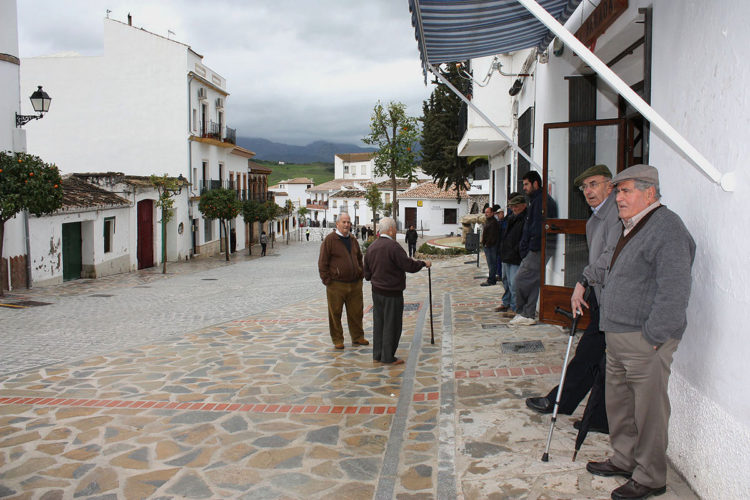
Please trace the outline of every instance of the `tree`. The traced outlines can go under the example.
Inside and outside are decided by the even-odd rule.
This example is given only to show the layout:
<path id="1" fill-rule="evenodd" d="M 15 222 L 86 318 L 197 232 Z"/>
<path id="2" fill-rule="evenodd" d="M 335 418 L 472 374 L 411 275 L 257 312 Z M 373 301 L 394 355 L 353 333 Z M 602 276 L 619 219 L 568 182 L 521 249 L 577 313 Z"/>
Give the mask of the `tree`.
<path id="1" fill-rule="evenodd" d="M 386 203 L 383 207 L 383 212 L 386 217 L 388 217 L 392 216 L 392 212 L 393 204 L 391 203 Z"/>
<path id="2" fill-rule="evenodd" d="M 250 231 L 250 235 L 248 247 L 248 255 L 252 255 L 251 251 L 253 238 L 253 229 L 254 223 L 260 221 L 263 215 L 264 210 L 264 205 L 257 201 L 251 199 L 243 202 L 242 207 L 242 213 L 244 222 L 249 225 Z"/>
<path id="3" fill-rule="evenodd" d="M 51 213 L 62 206 L 63 191 L 61 186 L 62 181 L 58 168 L 54 165 L 47 164 L 39 157 L 23 153 L 8 152 L 0 152 L 0 262 L 2 262 L 5 223 L 19 213 L 25 210 L 34 215 L 39 216 Z M 0 296 L 4 295 L 2 283 L 0 283 Z M 27 260 L 32 257 L 27 254 Z"/>
<path id="4" fill-rule="evenodd" d="M 415 145 L 419 136 L 418 119 L 406 115 L 406 107 L 403 103 L 395 102 L 390 102 L 386 108 L 379 102 L 375 105 L 371 120 L 370 127 L 371 131 L 369 135 L 362 139 L 366 144 L 376 145 L 378 149 L 375 154 L 375 175 L 388 175 L 392 183 L 392 198 L 394 219 L 397 223 L 398 211 L 397 188 L 396 178 L 406 178 L 411 181 L 415 179 L 414 173 L 416 160 Z"/>
<path id="5" fill-rule="evenodd" d="M 373 215 L 373 231 L 377 232 L 377 222 L 378 218 L 377 213 L 383 206 L 383 203 L 380 192 L 375 184 L 371 184 L 367 189 L 364 196 L 366 202 L 372 211 Z"/>
<path id="6" fill-rule="evenodd" d="M 167 239 L 166 224 L 173 218 L 174 196 L 180 193 L 182 188 L 182 180 L 173 177 L 169 177 L 166 173 L 162 176 L 150 175 L 150 182 L 158 190 L 158 198 L 155 205 L 161 209 L 162 245 L 163 274 L 167 273 Z"/>
<path id="7" fill-rule="evenodd" d="M 261 224 L 262 224 L 269 220 L 273 220 L 277 217 L 282 214 L 282 208 L 273 201 L 269 201 L 264 202 L 260 220 Z M 272 248 L 275 240 L 275 235 L 271 240 Z"/>
<path id="8" fill-rule="evenodd" d="M 218 188 L 206 191 L 201 195 L 198 207 L 203 216 L 209 219 L 219 219 L 221 226 L 224 230 L 226 261 L 230 260 L 229 255 L 230 251 L 227 221 L 237 217 L 242 208 L 241 202 L 237 198 L 237 193 L 234 189 Z"/>
<path id="9" fill-rule="evenodd" d="M 287 246 L 289 243 L 289 233 L 291 228 L 290 219 L 291 216 L 294 212 L 294 205 L 291 200 L 287 199 L 285 203 L 284 207 L 281 208 L 281 213 L 285 216 L 286 220 L 286 240 Z"/>
<path id="10" fill-rule="evenodd" d="M 421 146 L 422 166 L 423 171 L 432 177 L 439 187 L 447 190 L 455 186 L 459 201 L 461 189 L 465 189 L 473 172 L 474 168 L 466 158 L 457 156 L 457 147 L 462 138 L 465 127 L 461 122 L 461 110 L 462 102 L 445 84 L 435 81 L 437 85 L 429 99 L 423 103 L 422 132 Z M 459 75 L 460 65 L 451 64 L 439 68 L 442 74 L 465 95 L 471 95 L 471 81 Z"/>
<path id="11" fill-rule="evenodd" d="M 309 211 L 306 207 L 302 206 L 297 209 L 297 214 L 300 219 L 305 220 L 307 215 Z"/>

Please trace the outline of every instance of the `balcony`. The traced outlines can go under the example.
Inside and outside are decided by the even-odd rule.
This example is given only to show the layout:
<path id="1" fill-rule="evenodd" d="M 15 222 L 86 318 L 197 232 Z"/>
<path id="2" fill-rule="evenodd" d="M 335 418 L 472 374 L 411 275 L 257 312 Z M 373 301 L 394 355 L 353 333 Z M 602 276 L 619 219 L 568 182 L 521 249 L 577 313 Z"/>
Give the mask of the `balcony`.
<path id="1" fill-rule="evenodd" d="M 222 128 L 220 124 L 212 121 L 207 122 L 203 122 L 201 128 L 201 138 L 208 138 L 218 140 L 220 141 L 222 138 L 221 128 Z"/>
<path id="2" fill-rule="evenodd" d="M 227 126 L 226 128 L 225 126 L 225 133 L 224 142 L 230 143 L 236 145 L 236 129 L 231 128 Z"/>
<path id="3" fill-rule="evenodd" d="M 328 201 L 318 200 L 307 200 L 306 207 L 309 209 L 313 209 L 324 210 L 328 209 Z"/>

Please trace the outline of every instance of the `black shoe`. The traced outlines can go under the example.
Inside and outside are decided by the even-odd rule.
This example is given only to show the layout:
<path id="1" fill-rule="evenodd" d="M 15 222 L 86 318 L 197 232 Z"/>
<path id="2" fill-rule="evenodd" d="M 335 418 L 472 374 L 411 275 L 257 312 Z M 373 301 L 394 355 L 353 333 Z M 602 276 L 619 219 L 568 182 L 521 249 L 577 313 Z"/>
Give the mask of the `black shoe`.
<path id="1" fill-rule="evenodd" d="M 652 496 L 657 496 L 666 493 L 666 486 L 652 488 L 642 485 L 631 479 L 627 483 L 612 491 L 611 496 L 612 500 L 642 500 Z"/>
<path id="2" fill-rule="evenodd" d="M 488 281 L 481 283 L 480 286 L 493 286 L 497 284 L 495 282 L 491 282 Z"/>
<path id="3" fill-rule="evenodd" d="M 547 397 L 534 397 L 526 399 L 526 403 L 527 407 L 539 413 L 544 414 L 552 413 L 554 408 L 554 403 L 550 401 Z"/>
<path id="4" fill-rule="evenodd" d="M 615 476 L 620 476 L 628 478 L 632 477 L 632 472 L 619 468 L 612 464 L 608 458 L 607 460 L 600 462 L 588 462 L 586 467 L 587 471 L 595 475 L 606 477 Z"/>
<path id="5" fill-rule="evenodd" d="M 609 434 L 609 431 L 607 427 L 596 426 L 590 425 L 588 431 L 588 432 L 592 432 L 605 434 Z M 577 420 L 579 421 L 575 421 L 573 425 L 576 430 L 580 430 L 581 422 L 581 420 Z"/>

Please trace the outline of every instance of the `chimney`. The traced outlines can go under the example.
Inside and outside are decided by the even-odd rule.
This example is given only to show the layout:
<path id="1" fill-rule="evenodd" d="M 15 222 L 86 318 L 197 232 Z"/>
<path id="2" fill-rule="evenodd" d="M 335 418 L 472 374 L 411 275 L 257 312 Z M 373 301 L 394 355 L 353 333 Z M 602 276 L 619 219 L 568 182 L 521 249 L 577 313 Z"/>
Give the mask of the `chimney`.
<path id="1" fill-rule="evenodd" d="M 131 26 L 132 26 L 132 17 L 130 13 L 129 12 L 127 17 L 128 21 L 128 25 Z"/>

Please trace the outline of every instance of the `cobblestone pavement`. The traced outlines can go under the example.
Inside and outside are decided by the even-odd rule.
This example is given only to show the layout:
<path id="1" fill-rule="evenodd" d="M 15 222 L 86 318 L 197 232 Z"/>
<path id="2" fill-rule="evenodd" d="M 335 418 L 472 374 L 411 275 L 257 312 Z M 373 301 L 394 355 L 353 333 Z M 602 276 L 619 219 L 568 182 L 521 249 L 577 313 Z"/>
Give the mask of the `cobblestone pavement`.
<path id="1" fill-rule="evenodd" d="M 550 419 L 525 411 L 523 399 L 556 383 L 567 336 L 557 327 L 545 325 L 509 329 L 494 311 L 501 287 L 478 287 L 480 270 L 464 264 L 466 257 L 437 262 L 432 271 L 434 346 L 431 341 L 427 270 L 408 277 L 404 331 L 398 355 L 408 362 L 396 368 L 373 363 L 371 346 L 333 350 L 328 333 L 324 292 L 316 277 L 305 277 L 317 254 L 317 246 L 301 244 L 278 249 L 277 262 L 299 262 L 300 269 L 287 269 L 308 295 L 298 296 L 287 287 L 279 293 L 264 283 L 258 298 L 271 304 L 244 309 L 231 319 L 187 328 L 169 337 L 159 337 L 104 352 L 104 342 L 97 353 L 0 377 L 0 497 L 27 499 L 83 498 L 362 498 L 607 498 L 619 480 L 593 477 L 584 470 L 586 459 L 605 457 L 608 447 L 604 436 L 590 435 L 576 462 L 569 461 L 575 435 L 569 417 L 559 418 L 549 462 L 540 462 Z M 198 277 L 223 270 L 222 280 L 247 279 L 257 260 L 161 280 L 164 295 L 189 291 Z M 530 354 L 502 354 L 502 341 L 540 339 L 546 350 Z M 695 498 L 682 480 L 671 472 L 667 498 Z M 369 286 L 365 285 L 365 328 L 371 330 Z M 11 311 L 24 315 L 53 306 Z M 118 287 L 111 290 L 135 300 Z M 222 295 L 218 286 L 206 292 Z"/>

